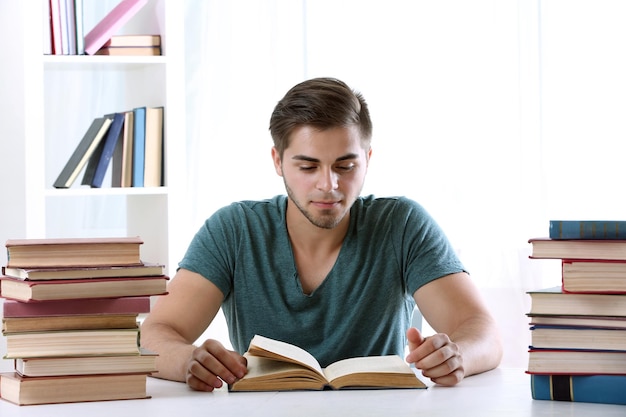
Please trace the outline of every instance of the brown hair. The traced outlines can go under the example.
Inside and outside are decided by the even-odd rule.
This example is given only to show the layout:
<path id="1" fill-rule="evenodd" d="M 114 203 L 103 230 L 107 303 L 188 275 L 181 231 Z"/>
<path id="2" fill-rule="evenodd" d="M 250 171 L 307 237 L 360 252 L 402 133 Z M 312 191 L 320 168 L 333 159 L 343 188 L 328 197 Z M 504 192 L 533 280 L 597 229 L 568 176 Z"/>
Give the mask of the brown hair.
<path id="1" fill-rule="evenodd" d="M 295 128 L 302 125 L 308 125 L 323 129 L 358 125 L 364 149 L 369 149 L 372 133 L 372 125 L 367 104 L 361 94 L 351 89 L 342 81 L 332 78 L 314 78 L 300 83 L 291 88 L 275 107 L 270 119 L 270 125 L 269 129 L 275 146 L 281 158 L 285 149 L 289 146 L 290 135 Z"/>

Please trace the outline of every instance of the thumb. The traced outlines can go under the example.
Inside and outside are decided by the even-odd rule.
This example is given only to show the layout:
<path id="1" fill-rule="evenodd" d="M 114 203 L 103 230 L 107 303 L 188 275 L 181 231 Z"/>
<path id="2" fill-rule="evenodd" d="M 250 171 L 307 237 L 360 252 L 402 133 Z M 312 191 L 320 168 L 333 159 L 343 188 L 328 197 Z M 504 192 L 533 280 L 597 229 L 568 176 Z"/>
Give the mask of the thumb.
<path id="1" fill-rule="evenodd" d="M 422 344 L 425 339 L 417 328 L 413 327 L 410 327 L 407 331 L 406 336 L 407 336 L 409 352 L 413 351 L 415 349 L 420 345 Z"/>

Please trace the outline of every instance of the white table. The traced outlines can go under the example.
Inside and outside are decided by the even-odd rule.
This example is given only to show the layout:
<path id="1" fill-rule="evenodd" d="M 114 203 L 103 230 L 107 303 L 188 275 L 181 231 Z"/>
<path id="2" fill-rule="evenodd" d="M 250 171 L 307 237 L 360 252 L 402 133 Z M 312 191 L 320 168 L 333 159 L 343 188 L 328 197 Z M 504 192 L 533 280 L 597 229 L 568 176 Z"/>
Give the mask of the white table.
<path id="1" fill-rule="evenodd" d="M 605 417 L 626 416 L 626 406 L 613 405 L 531 400 L 529 376 L 521 369 L 500 369 L 467 378 L 455 387 L 430 386 L 425 390 L 384 390 L 297 392 L 233 393 L 222 390 L 211 393 L 194 392 L 184 384 L 148 378 L 148 392 L 152 399 L 85 403 L 26 406 L 19 406 L 0 400 L 0 417 L 26 416 L 48 417 L 75 416 L 105 417 L 144 416 L 154 417 L 223 416 L 295 416 L 299 417 L 348 416 L 352 417 L 363 416 L 472 416 L 481 417 L 554 416 L 583 417 L 600 416 Z"/>

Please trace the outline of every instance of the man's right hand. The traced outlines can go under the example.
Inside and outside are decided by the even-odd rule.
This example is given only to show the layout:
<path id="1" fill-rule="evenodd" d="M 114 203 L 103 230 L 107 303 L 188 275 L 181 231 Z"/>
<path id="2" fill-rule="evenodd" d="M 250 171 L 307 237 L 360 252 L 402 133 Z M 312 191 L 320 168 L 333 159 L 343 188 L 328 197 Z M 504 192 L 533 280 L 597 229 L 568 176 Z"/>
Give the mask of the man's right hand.
<path id="1" fill-rule="evenodd" d="M 247 372 L 247 362 L 246 358 L 234 351 L 227 350 L 221 343 L 215 340 L 210 339 L 205 341 L 202 345 L 194 349 L 191 357 L 187 364 L 186 375 L 186 382 L 193 390 L 212 392 L 214 389 L 223 387 L 223 382 L 230 384 L 243 377 Z"/>

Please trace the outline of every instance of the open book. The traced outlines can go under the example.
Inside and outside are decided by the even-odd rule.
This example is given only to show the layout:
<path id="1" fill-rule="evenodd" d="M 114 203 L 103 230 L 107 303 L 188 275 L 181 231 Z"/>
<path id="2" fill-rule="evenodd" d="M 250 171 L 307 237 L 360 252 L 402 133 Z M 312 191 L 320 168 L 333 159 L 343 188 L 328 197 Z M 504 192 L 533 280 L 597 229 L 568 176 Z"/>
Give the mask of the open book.
<path id="1" fill-rule="evenodd" d="M 271 391 L 294 390 L 314 390 L 352 388 L 427 388 L 403 359 L 396 355 L 351 358 L 338 361 L 323 369 L 312 355 L 298 346 L 264 337 L 256 334 L 251 341 L 248 351 L 244 355 L 248 362 L 248 372 L 245 377 L 237 381 L 228 388 L 232 391 Z"/>

